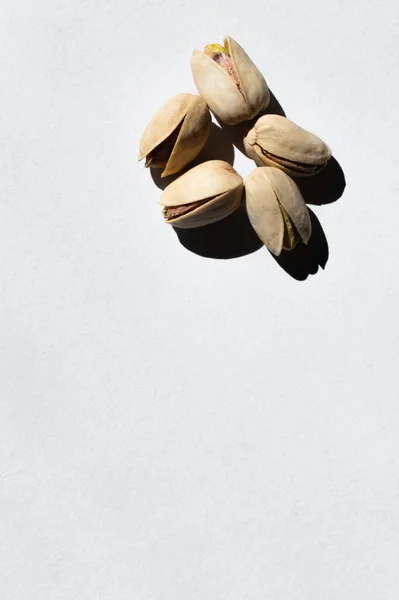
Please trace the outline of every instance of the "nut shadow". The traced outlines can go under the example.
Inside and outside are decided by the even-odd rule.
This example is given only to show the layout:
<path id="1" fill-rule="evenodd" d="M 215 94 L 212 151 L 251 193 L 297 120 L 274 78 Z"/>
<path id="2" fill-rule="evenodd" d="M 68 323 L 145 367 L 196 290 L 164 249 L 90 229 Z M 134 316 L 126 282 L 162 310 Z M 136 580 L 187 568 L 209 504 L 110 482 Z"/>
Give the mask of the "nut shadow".
<path id="1" fill-rule="evenodd" d="M 344 173 L 340 165 L 334 157 L 331 157 L 326 166 L 320 173 L 307 177 L 292 177 L 299 188 L 304 199 L 307 204 L 318 205 L 323 205 L 332 203 L 339 199 L 343 194 L 346 184 Z"/>
<path id="2" fill-rule="evenodd" d="M 209 160 L 223 160 L 234 166 L 234 147 L 230 140 L 225 135 L 221 127 L 212 123 L 210 134 L 205 145 L 197 157 L 180 172 L 164 178 L 161 177 L 162 169 L 150 168 L 151 176 L 155 184 L 159 189 L 163 190 L 171 183 L 180 176 L 192 168 Z"/>
<path id="3" fill-rule="evenodd" d="M 212 224 L 192 229 L 173 228 L 181 244 L 190 251 L 202 257 L 217 259 L 228 259 L 237 258 L 254 252 L 260 249 L 263 245 L 250 224 L 245 207 L 243 200 L 236 211 L 224 219 Z"/>
<path id="4" fill-rule="evenodd" d="M 318 272 L 319 266 L 324 270 L 329 257 L 329 249 L 327 239 L 320 223 L 313 211 L 309 209 L 310 216 L 312 224 L 312 234 L 307 245 L 300 243 L 297 247 L 290 251 L 283 250 L 280 256 L 275 256 L 270 253 L 274 259 L 285 272 L 298 281 L 305 281 L 309 275 L 313 275 Z"/>
<path id="5" fill-rule="evenodd" d="M 275 114 L 286 117 L 285 113 L 280 103 L 270 90 L 270 101 L 268 107 L 260 112 L 253 119 L 234 125 L 229 125 L 218 119 L 217 120 L 223 130 L 226 137 L 238 150 L 248 158 L 244 145 L 243 140 L 259 118 L 267 114 Z"/>

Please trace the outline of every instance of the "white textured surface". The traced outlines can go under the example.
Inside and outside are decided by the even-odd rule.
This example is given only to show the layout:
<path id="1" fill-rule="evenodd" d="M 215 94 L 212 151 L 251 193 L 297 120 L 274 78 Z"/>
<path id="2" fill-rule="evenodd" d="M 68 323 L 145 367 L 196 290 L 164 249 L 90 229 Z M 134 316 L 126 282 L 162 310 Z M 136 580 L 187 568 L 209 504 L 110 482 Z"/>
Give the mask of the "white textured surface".
<path id="1" fill-rule="evenodd" d="M 399 587 L 399 423 L 398 234 L 398 12 L 394 1 L 323 2 L 202 0 L 198 3 L 152 0 L 2 0 L 0 7 L 0 172 L 1 264 L 0 575 L 2 600 L 260 600 L 397 600 Z M 182 247 L 172 229 L 164 225 L 156 203 L 159 193 L 146 169 L 135 163 L 139 138 L 147 119 L 171 94 L 194 90 L 189 67 L 190 50 L 221 39 L 226 32 L 239 40 L 262 71 L 290 117 L 328 141 L 345 172 L 348 187 L 341 201 L 314 209 L 326 231 L 331 253 L 326 269 L 300 283 L 289 277 L 264 250 L 228 262 L 202 258 Z M 245 176 L 253 167 L 238 151 L 234 165 Z"/>

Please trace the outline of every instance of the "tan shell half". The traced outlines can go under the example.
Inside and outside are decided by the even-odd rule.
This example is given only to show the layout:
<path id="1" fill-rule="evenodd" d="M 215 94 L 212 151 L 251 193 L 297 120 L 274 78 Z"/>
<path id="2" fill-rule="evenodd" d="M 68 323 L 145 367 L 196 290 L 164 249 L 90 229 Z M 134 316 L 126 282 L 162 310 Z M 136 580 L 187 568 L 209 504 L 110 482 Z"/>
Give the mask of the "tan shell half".
<path id="1" fill-rule="evenodd" d="M 139 161 L 148 156 L 181 126 L 161 177 L 165 177 L 179 172 L 197 156 L 205 144 L 209 135 L 211 127 L 211 117 L 206 103 L 200 96 L 185 93 L 181 93 L 169 99 L 157 112 L 146 127 L 140 142 Z"/>
<path id="2" fill-rule="evenodd" d="M 273 167 L 258 167 L 248 176 L 245 182 L 246 205 L 248 216 L 252 226 L 259 237 L 271 252 L 277 256 L 281 253 L 284 244 L 285 226 L 284 218 L 280 206 L 285 210 L 294 226 L 302 242 L 307 243 L 311 234 L 311 221 L 307 207 L 297 186 L 291 178 L 282 171 Z"/>
<path id="3" fill-rule="evenodd" d="M 170 218 L 166 222 L 181 228 L 191 228 L 203 226 L 221 220 L 235 211 L 241 203 L 243 188 L 243 179 L 228 162 L 218 160 L 212 160 L 201 164 L 188 171 L 170 184 L 162 193 L 159 204 L 165 207 L 180 211 L 189 210 L 183 214 L 174 218 Z"/>
<path id="4" fill-rule="evenodd" d="M 194 50 L 191 61 L 191 68 L 194 81 L 199 93 L 204 99 L 213 113 L 225 123 L 232 125 L 254 118 L 261 110 L 267 107 L 270 101 L 270 93 L 265 79 L 241 46 L 232 37 L 226 36 L 224 40 L 224 46 L 230 55 L 234 70 L 240 84 L 241 92 L 231 76 L 216 62 L 209 56 L 202 51 Z"/>
<path id="5" fill-rule="evenodd" d="M 248 156 L 254 160 L 258 166 L 275 166 L 292 176 L 306 176 L 318 173 L 324 168 L 331 157 L 331 150 L 320 138 L 286 118 L 278 115 L 266 115 L 259 118 L 244 140 L 244 145 Z"/>

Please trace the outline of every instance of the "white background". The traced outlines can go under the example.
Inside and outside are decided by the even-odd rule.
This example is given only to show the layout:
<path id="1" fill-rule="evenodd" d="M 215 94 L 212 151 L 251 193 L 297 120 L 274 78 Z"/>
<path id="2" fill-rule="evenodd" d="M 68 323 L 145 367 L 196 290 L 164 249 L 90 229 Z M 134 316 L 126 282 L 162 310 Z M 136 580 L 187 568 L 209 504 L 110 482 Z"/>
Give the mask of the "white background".
<path id="1" fill-rule="evenodd" d="M 0 205 L 1 321 L 0 584 L 2 600 L 397 600 L 399 592 L 399 345 L 398 312 L 399 274 L 398 96 L 399 14 L 395 1 L 367 0 L 354 2 L 202 0 L 196 3 L 146 0 L 0 0 Z M 289 117 L 327 141 L 344 171 L 348 187 L 338 202 L 313 208 L 327 236 L 330 253 L 326 268 L 300 282 L 288 275 L 265 249 L 232 260 L 204 258 L 182 247 L 172 228 L 164 224 L 150 172 L 136 162 L 140 136 L 148 120 L 167 98 L 181 91 L 195 92 L 188 63 L 193 49 L 221 40 L 227 32 L 240 42 L 260 69 Z M 245 177 L 254 166 L 236 149 L 234 166 Z"/>

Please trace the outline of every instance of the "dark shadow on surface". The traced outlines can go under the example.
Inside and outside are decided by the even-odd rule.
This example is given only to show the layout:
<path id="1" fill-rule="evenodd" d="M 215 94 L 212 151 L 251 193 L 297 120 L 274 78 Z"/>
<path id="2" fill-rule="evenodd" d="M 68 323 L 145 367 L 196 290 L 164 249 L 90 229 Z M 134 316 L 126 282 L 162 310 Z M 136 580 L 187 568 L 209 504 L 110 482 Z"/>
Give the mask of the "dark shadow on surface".
<path id="1" fill-rule="evenodd" d="M 168 177 L 161 178 L 162 169 L 150 168 L 150 173 L 154 183 L 159 189 L 163 190 L 179 176 L 182 172 L 178 174 L 168 176 Z"/>
<path id="2" fill-rule="evenodd" d="M 307 177 L 293 177 L 301 192 L 304 199 L 307 204 L 322 205 L 333 203 L 341 197 L 344 191 L 346 185 L 344 173 L 336 159 L 332 157 L 325 168 L 318 174 Z"/>
<path id="3" fill-rule="evenodd" d="M 254 252 L 260 249 L 263 245 L 251 226 L 246 211 L 244 201 L 235 212 L 224 219 L 215 223 L 202 227 L 191 229 L 183 229 L 174 227 L 175 232 L 178 237 L 181 244 L 187 249 L 196 254 L 206 258 L 223 259 L 228 259 L 240 257 Z"/>
<path id="4" fill-rule="evenodd" d="M 270 102 L 267 108 L 261 111 L 254 119 L 235 125 L 228 125 L 220 120 L 217 119 L 227 139 L 241 152 L 248 157 L 243 143 L 243 139 L 254 125 L 258 118 L 267 114 L 276 114 L 281 116 L 285 116 L 285 112 L 277 99 L 271 91 L 270 94 Z"/>
<path id="5" fill-rule="evenodd" d="M 319 221 L 314 213 L 309 209 L 312 225 L 312 235 L 307 245 L 301 243 L 297 247 L 290 251 L 283 250 L 279 257 L 272 255 L 281 268 L 287 272 L 290 276 L 299 281 L 305 281 L 309 275 L 313 275 L 318 272 L 319 266 L 324 270 L 329 257 L 329 251 L 327 239 Z"/>
<path id="6" fill-rule="evenodd" d="M 255 121 L 262 116 L 269 114 L 273 114 L 278 115 L 285 117 L 287 115 L 286 114 L 283 108 L 280 103 L 271 90 L 270 91 L 270 101 L 268 107 L 260 112 L 254 120 Z"/>
<path id="7" fill-rule="evenodd" d="M 151 176 L 155 184 L 159 189 L 163 190 L 173 181 L 192 168 L 204 162 L 211 160 L 222 160 L 227 162 L 232 165 L 234 164 L 234 148 L 232 143 L 225 135 L 222 129 L 212 122 L 210 135 L 204 147 L 195 159 L 188 164 L 183 170 L 176 174 L 161 179 L 162 169 L 150 168 Z"/>
<path id="8" fill-rule="evenodd" d="M 210 135 L 204 147 L 196 158 L 189 165 L 190 168 L 197 165 L 210 160 L 222 160 L 227 162 L 233 166 L 234 164 L 234 147 L 230 141 L 226 138 L 222 129 L 214 123 L 212 123 Z"/>

